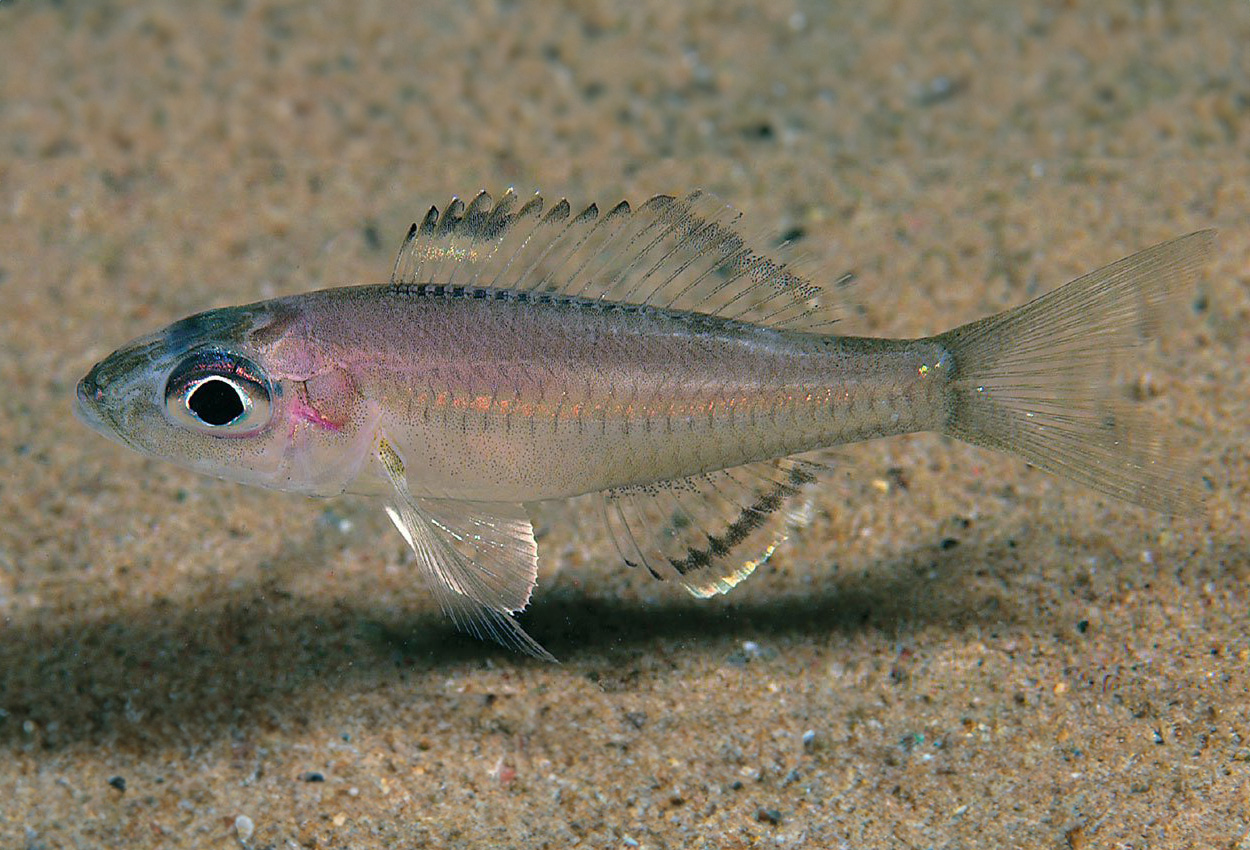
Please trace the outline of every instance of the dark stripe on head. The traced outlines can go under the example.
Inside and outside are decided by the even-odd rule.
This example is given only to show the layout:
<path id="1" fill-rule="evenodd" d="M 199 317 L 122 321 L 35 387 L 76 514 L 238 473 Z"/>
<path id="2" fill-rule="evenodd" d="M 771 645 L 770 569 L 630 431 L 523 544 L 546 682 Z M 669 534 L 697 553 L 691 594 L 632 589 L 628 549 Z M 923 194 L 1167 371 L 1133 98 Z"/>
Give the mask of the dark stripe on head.
<path id="1" fill-rule="evenodd" d="M 184 352 L 204 338 L 215 325 L 213 316 L 216 310 L 187 317 L 174 323 L 166 328 L 165 335 L 166 348 L 170 353 L 177 354 Z"/>
<path id="2" fill-rule="evenodd" d="M 263 306 L 229 307 L 207 311 L 183 319 L 168 326 L 163 334 L 167 353 L 177 356 L 205 343 L 228 347 L 243 342 L 243 335 L 255 322 L 258 315 L 269 319 L 254 330 L 251 340 L 260 345 L 266 345 L 279 338 L 298 314 L 294 309 L 279 302 L 269 302 Z"/>

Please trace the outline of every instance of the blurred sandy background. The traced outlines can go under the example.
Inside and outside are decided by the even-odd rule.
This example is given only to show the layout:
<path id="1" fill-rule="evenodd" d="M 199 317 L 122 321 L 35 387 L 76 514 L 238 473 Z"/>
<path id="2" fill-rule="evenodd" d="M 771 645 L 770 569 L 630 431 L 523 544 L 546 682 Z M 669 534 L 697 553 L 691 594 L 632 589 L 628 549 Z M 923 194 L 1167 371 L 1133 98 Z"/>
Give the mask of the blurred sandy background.
<path id="1" fill-rule="evenodd" d="M 1246 538 L 1250 344 L 1250 4 L 1243 2 L 535 3 L 7 2 L 0 20 L 0 846 L 32 849 L 118 847 L 358 848 L 373 847 L 1250 847 L 1250 552 Z M 800 538 L 730 597 L 703 603 L 598 556 L 599 524 L 556 514 L 544 530 L 550 557 L 525 626 L 564 662 L 546 666 L 455 634 L 434 608 L 380 509 L 364 501 L 317 502 L 207 480 L 137 456 L 90 433 L 69 414 L 74 381 L 121 342 L 197 310 L 338 283 L 383 282 L 406 225 L 451 194 L 509 186 L 608 202 L 704 186 L 743 208 L 761 233 L 792 235 L 830 274 L 856 273 L 854 332 L 920 335 L 1005 307 L 1150 243 L 1209 225 L 1221 228 L 1218 258 L 1166 341 L 1143 356 L 1136 394 L 1199 455 L 1210 499 L 1207 518 L 1171 521 L 1105 499 L 990 453 L 925 435 L 857 447 Z"/>

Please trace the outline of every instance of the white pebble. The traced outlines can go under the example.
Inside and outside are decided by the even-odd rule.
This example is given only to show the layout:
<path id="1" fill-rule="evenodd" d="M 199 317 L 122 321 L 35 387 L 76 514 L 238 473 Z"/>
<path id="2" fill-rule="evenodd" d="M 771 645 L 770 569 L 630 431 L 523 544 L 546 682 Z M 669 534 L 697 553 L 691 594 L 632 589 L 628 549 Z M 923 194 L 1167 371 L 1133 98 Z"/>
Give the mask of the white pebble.
<path id="1" fill-rule="evenodd" d="M 240 815 L 235 818 L 234 826 L 238 839 L 242 842 L 248 841 L 254 833 L 254 824 L 251 818 L 245 815 Z"/>

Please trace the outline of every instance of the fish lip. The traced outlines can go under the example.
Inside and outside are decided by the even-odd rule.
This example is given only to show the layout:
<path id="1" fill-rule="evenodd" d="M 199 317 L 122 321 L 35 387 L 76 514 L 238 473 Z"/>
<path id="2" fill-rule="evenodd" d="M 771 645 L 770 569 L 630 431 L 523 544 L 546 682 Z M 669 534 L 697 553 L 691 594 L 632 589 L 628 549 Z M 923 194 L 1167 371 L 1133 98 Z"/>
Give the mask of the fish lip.
<path id="1" fill-rule="evenodd" d="M 105 395 L 96 378 L 97 369 L 94 369 L 77 383 L 74 411 L 75 417 L 94 431 L 106 436 L 113 436 L 117 431 L 99 407 Z"/>

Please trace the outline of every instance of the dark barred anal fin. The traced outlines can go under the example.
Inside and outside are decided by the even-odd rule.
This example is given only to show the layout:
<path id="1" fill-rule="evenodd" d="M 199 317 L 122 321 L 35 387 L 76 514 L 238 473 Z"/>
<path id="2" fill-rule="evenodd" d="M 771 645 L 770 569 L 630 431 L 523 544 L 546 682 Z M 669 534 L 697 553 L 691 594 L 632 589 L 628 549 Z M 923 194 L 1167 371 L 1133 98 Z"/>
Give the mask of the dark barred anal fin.
<path id="1" fill-rule="evenodd" d="M 1047 471 L 1078 481 L 1104 493 L 1169 514 L 1193 514 L 1203 510 L 1196 479 L 1185 455 L 1168 436 L 1171 429 L 1154 422 L 1122 391 L 1133 352 L 1158 335 L 1162 321 L 1182 308 L 1212 251 L 1214 231 L 1201 231 L 1149 248 L 1075 280 L 1020 307 L 963 326 L 933 338 L 950 352 L 952 390 L 946 432 L 968 442 L 1010 452 Z"/>
<path id="2" fill-rule="evenodd" d="M 705 598 L 731 590 L 767 560 L 795 524 L 802 522 L 809 486 L 824 467 L 799 458 L 786 458 L 718 471 L 690 478 L 615 489 L 601 493 L 602 516 L 621 557 L 630 565 L 646 568 L 655 578 L 678 581 L 694 595 Z"/>
<path id="3" fill-rule="evenodd" d="M 696 191 L 682 198 L 659 194 L 636 208 L 624 201 L 603 210 L 594 204 L 578 209 L 564 199 L 549 207 L 540 194 L 523 202 L 511 188 L 497 201 L 482 191 L 468 205 L 455 198 L 441 211 L 432 206 L 421 223 L 413 224 L 397 256 L 391 284 L 397 287 L 432 285 L 537 292 L 700 313 L 773 327 L 801 331 L 827 331 L 837 318 L 831 296 L 808 279 L 803 260 L 787 245 L 770 249 L 767 257 L 737 230 L 741 214 L 712 195 Z"/>
<path id="4" fill-rule="evenodd" d="M 556 660 L 529 636 L 511 616 L 526 607 L 537 578 L 537 547 L 529 518 L 521 505 L 414 498 L 409 489 L 402 459 L 384 437 L 380 440 L 376 456 L 384 475 L 394 488 L 392 503 L 385 506 L 386 512 L 414 553 L 418 563 L 442 609 L 462 631 L 546 660 Z"/>

